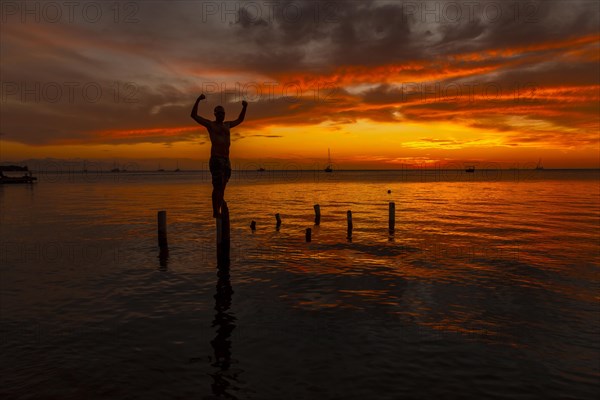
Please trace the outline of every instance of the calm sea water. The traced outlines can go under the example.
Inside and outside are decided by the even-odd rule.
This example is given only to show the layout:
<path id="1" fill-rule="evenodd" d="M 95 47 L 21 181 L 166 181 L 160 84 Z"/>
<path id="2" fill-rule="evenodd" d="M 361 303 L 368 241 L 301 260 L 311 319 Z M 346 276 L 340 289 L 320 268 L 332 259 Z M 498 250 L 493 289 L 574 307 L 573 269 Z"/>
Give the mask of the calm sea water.
<path id="1" fill-rule="evenodd" d="M 600 281 L 600 171 L 497 171 L 454 171 L 339 172 L 275 171 L 234 173 L 226 193 L 231 215 L 231 271 L 217 274 L 214 221 L 211 217 L 209 173 L 205 172 L 155 173 L 40 174 L 37 185 L 0 186 L 0 397 L 7 399 L 444 399 L 594 399 L 600 388 Z M 169 258 L 158 256 L 155 214 L 168 211 Z M 391 237 L 387 230 L 389 201 L 396 203 L 396 231 Z M 346 210 L 353 211 L 353 240 L 346 239 Z M 321 226 L 313 226 L 313 204 L 321 204 Z M 303 231 L 313 228 L 313 241 L 306 244 Z M 274 213 L 280 213 L 283 225 L 276 231 Z M 254 234 L 248 226 L 253 219 L 258 225 Z"/>

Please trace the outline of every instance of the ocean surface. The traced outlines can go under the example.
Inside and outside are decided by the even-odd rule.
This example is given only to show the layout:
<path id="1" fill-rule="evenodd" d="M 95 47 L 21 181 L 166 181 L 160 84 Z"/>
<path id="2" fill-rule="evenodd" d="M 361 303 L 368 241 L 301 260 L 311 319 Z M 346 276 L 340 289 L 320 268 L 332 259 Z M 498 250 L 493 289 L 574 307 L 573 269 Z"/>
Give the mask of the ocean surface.
<path id="1" fill-rule="evenodd" d="M 231 262 L 229 271 L 217 268 L 209 172 L 120 173 L 94 172 L 37 173 L 39 180 L 35 185 L 0 185 L 0 398 L 7 399 L 458 399 L 593 399 L 600 392 L 600 172 L 596 170 L 491 170 L 463 171 L 336 171 L 330 174 L 312 171 L 235 171 L 225 193 L 231 216 Z M 160 255 L 157 243 L 157 211 L 167 210 L 169 253 Z M 396 202 L 396 230 L 388 233 L 388 202 Z M 347 239 L 346 212 L 352 210 L 354 231 L 351 240 Z M 314 226 L 314 204 L 321 205 L 321 225 Z M 312 243 L 305 242 L 305 228 L 312 228 Z M 281 214 L 282 226 L 276 231 L 274 214 Z M 258 229 L 253 233 L 248 225 L 254 220 Z"/>

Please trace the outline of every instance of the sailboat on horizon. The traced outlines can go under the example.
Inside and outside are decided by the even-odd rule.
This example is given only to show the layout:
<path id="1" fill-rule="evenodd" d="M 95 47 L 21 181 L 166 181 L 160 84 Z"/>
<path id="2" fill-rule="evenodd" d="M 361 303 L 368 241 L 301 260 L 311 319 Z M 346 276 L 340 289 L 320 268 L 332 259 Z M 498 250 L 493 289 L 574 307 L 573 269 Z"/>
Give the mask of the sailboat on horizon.
<path id="1" fill-rule="evenodd" d="M 542 165 L 541 158 L 540 158 L 537 165 L 536 164 L 535 170 L 542 170 L 545 168 Z"/>
<path id="2" fill-rule="evenodd" d="M 330 154 L 330 150 L 328 147 L 328 163 L 325 169 L 323 170 L 326 172 L 333 172 L 331 158 Z"/>
<path id="3" fill-rule="evenodd" d="M 121 172 L 122 171 L 118 168 L 116 160 L 115 159 L 113 166 L 113 168 L 109 171 L 115 173 Z"/>

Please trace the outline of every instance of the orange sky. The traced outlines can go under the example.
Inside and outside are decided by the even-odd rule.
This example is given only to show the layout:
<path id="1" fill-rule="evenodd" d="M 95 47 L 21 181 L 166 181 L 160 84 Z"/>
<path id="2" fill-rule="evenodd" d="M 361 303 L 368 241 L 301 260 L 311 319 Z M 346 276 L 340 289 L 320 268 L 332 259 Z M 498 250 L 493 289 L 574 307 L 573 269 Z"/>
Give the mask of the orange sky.
<path id="1" fill-rule="evenodd" d="M 208 97 L 201 105 L 200 114 L 211 119 L 214 105 L 224 104 L 228 119 L 236 119 L 242 98 L 250 102 L 245 123 L 233 130 L 231 156 L 240 165 L 259 163 L 313 165 L 325 163 L 329 147 L 338 169 L 371 168 L 398 168 L 403 165 L 440 165 L 497 162 L 507 166 L 536 162 L 541 158 L 547 168 L 599 168 L 600 100 L 600 40 L 597 2 L 582 2 L 539 4 L 534 20 L 523 21 L 510 14 L 499 21 L 475 15 L 473 20 L 447 21 L 407 16 L 395 4 L 342 5 L 325 21 L 312 18 L 290 21 L 276 15 L 244 21 L 242 8 L 236 21 L 227 20 L 232 16 L 207 15 L 193 5 L 180 4 L 167 8 L 160 2 L 145 4 L 135 13 L 135 22 L 106 17 L 95 24 L 76 14 L 74 21 L 51 22 L 41 13 L 40 21 L 11 9 L 3 14 L 0 44 L 3 56 L 0 121 L 0 162 L 47 158 L 105 160 L 122 163 L 133 160 L 169 165 L 183 159 L 190 169 L 203 166 L 211 150 L 205 130 L 188 117 L 195 98 L 203 91 Z M 305 4 L 306 15 L 313 15 L 309 3 Z"/>

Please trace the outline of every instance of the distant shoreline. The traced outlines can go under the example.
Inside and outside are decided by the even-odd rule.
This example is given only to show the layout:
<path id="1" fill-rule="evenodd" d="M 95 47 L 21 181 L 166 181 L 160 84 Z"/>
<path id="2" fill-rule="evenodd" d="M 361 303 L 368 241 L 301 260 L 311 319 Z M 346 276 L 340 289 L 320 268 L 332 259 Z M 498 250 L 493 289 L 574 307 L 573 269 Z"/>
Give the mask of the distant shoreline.
<path id="1" fill-rule="evenodd" d="M 108 173 L 112 174 L 119 173 L 150 173 L 157 174 L 207 172 L 209 168 L 204 169 L 193 169 L 176 171 L 172 170 L 157 171 L 155 170 L 135 170 L 113 171 L 109 169 L 92 169 L 85 171 L 77 169 L 69 170 L 44 170 L 28 169 L 33 173 Z M 431 171 L 462 171 L 465 169 L 459 168 L 416 168 L 394 169 L 341 169 L 337 168 L 334 173 L 359 172 L 408 172 Z M 534 168 L 485 168 L 481 167 L 477 172 L 486 171 L 536 171 L 540 172 L 549 171 L 600 171 L 600 168 L 545 168 L 542 170 L 537 170 Z M 233 169 L 233 171 L 244 172 L 268 173 L 269 172 L 323 172 L 319 169 L 267 169 L 264 171 L 258 171 L 254 169 Z"/>

